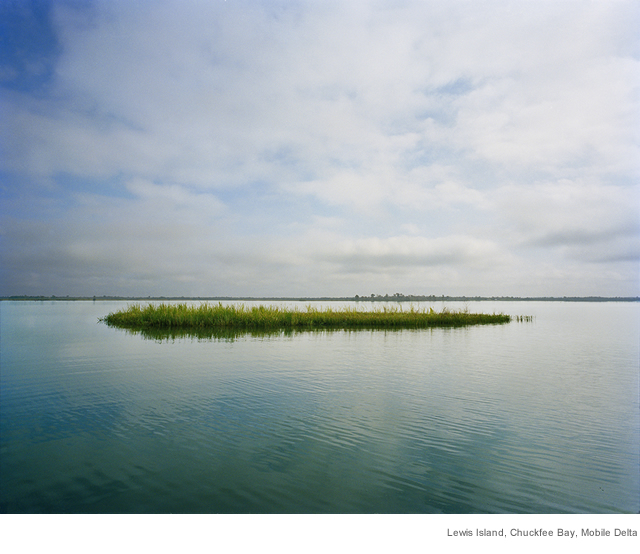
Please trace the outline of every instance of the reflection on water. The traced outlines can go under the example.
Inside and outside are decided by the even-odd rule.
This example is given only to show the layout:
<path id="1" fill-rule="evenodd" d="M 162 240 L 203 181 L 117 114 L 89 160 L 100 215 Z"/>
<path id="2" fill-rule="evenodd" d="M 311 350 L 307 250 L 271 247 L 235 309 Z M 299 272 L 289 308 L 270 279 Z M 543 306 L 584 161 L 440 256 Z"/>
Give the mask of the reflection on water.
<path id="1" fill-rule="evenodd" d="M 188 338 L 193 339 L 229 342 L 233 342 L 243 337 L 264 338 L 272 338 L 282 336 L 290 337 L 294 334 L 292 330 L 280 331 L 241 330 L 187 328 L 189 329 L 124 329 L 125 332 L 131 335 L 138 335 L 147 340 L 152 340 L 158 342 L 171 342 L 176 340 Z"/>
<path id="2" fill-rule="evenodd" d="M 190 339 L 216 341 L 229 342 L 233 342 L 243 338 L 264 339 L 291 338 L 304 334 L 309 334 L 341 332 L 341 329 L 306 328 L 302 329 L 263 330 L 257 329 L 216 329 L 187 328 L 183 329 L 123 329 L 127 334 L 140 336 L 144 339 L 159 342 L 172 342 L 181 339 Z"/>
<path id="3" fill-rule="evenodd" d="M 121 331 L 133 336 L 139 336 L 146 340 L 151 340 L 157 342 L 174 342 L 181 339 L 194 339 L 200 341 L 210 341 L 233 342 L 243 339 L 261 339 L 265 340 L 284 339 L 291 339 L 296 337 L 338 334 L 367 333 L 375 332 L 383 335 L 389 333 L 396 334 L 404 332 L 409 333 L 413 332 L 424 333 L 432 332 L 434 328 L 418 329 L 403 329 L 397 330 L 386 328 L 351 328 L 347 329 L 327 327 L 302 327 L 304 328 L 267 330 L 257 329 L 210 329 L 194 328 L 172 329 L 122 329 Z M 439 329 L 447 329 L 445 326 Z"/>
<path id="4" fill-rule="evenodd" d="M 637 513 L 639 508 L 638 312 L 637 305 L 540 304 L 512 307 L 514 313 L 535 313 L 534 322 L 464 328 L 391 331 L 344 330 L 210 333 L 130 333 L 95 322 L 114 305 L 83 303 L 1 303 L 0 444 L 0 509 L 5 512 L 103 512 L 398 513 L 553 512 Z M 493 310 L 493 306 L 480 305 L 479 311 Z"/>

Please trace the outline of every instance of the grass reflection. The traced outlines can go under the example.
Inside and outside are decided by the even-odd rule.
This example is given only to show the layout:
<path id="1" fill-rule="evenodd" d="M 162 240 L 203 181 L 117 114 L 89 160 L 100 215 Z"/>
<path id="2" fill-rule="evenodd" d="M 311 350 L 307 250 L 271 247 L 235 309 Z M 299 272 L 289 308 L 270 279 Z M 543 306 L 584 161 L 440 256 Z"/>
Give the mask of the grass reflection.
<path id="1" fill-rule="evenodd" d="M 125 328 L 127 334 L 139 336 L 146 340 L 152 340 L 158 342 L 172 342 L 176 340 L 187 339 L 202 341 L 229 342 L 234 342 L 240 339 L 249 338 L 271 339 L 280 338 L 291 338 L 304 332 L 308 332 L 313 330 L 302 331 L 293 329 L 277 330 L 245 329 L 212 329 L 194 328 L 172 329 L 142 328 L 138 329 L 132 328 Z"/>

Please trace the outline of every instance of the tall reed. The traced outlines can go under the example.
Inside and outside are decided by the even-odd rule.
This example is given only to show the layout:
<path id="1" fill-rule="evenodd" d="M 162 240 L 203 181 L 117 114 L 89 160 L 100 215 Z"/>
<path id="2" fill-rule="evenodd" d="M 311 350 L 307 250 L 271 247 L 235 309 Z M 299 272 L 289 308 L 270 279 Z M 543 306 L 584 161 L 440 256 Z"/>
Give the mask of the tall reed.
<path id="1" fill-rule="evenodd" d="M 256 329 L 319 328 L 323 327 L 340 328 L 403 328 L 448 327 L 487 324 L 508 323 L 512 317 L 504 314 L 474 314 L 467 311 L 451 311 L 447 309 L 437 312 L 430 308 L 418 308 L 411 306 L 409 310 L 386 306 L 367 311 L 350 307 L 318 309 L 308 305 L 305 311 L 294 308 L 271 306 L 256 306 L 211 304 L 205 303 L 195 306 L 162 303 L 145 305 L 133 304 L 122 310 L 109 314 L 100 320 L 111 326 L 132 329 Z"/>

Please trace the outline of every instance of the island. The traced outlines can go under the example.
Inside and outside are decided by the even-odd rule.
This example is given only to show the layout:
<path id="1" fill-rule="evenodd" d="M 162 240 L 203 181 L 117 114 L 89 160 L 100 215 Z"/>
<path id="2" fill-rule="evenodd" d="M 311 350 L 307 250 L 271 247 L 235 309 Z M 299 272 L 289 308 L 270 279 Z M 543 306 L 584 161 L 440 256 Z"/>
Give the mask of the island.
<path id="1" fill-rule="evenodd" d="M 247 306 L 243 304 L 224 305 L 220 303 L 212 304 L 206 302 L 198 305 L 189 305 L 185 303 L 170 304 L 166 303 L 142 305 L 136 302 L 121 310 L 110 313 L 99 320 L 110 326 L 133 330 L 174 330 L 178 329 L 203 330 L 277 329 L 358 328 L 408 328 L 453 327 L 488 324 L 503 324 L 511 321 L 511 315 L 499 314 L 470 313 L 466 310 L 457 311 L 444 308 L 440 311 L 429 308 L 411 306 L 404 309 L 400 306 L 385 306 L 367 310 L 351 307 L 317 309 L 310 305 L 303 309 L 271 305 Z M 531 316 L 516 316 L 517 321 L 531 321 Z"/>

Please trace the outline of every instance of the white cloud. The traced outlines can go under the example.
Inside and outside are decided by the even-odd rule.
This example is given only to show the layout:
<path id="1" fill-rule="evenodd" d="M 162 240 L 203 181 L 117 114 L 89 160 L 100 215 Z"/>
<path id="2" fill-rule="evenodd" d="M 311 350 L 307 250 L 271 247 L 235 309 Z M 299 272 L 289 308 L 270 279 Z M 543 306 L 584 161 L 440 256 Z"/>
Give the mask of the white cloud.
<path id="1" fill-rule="evenodd" d="M 458 236 L 439 237 L 434 239 L 412 236 L 397 236 L 383 239 L 372 237 L 361 239 L 333 242 L 325 254 L 328 260 L 351 265 L 367 265 L 378 268 L 382 271 L 389 266 L 415 265 L 424 266 L 450 264 L 485 263 L 489 258 L 494 261 L 499 252 L 498 246 L 490 241 L 477 239 L 472 237 Z"/>
<path id="2" fill-rule="evenodd" d="M 542 183 L 526 187 L 509 186 L 496 191 L 498 207 L 511 221 L 518 233 L 516 240 L 525 244 L 541 246 L 549 246 L 583 244 L 588 245 L 594 242 L 614 240 L 619 237 L 640 235 L 640 219 L 638 215 L 638 205 L 639 197 L 635 188 L 586 183 L 579 181 L 562 180 L 554 183 Z"/>
<path id="3" fill-rule="evenodd" d="M 452 285 L 469 294 L 503 285 L 524 294 L 566 294 L 560 276 L 581 295 L 580 282 L 591 292 L 593 265 L 606 265 L 611 287 L 599 279 L 600 294 L 635 294 L 637 290 L 639 76 L 638 10 L 634 2 L 249 2 L 169 1 L 146 3 L 119 0 L 83 5 L 55 1 L 54 22 L 61 52 L 46 90 L 35 93 L 4 89 L 1 164 L 9 178 L 4 211 L 19 225 L 2 236 L 15 284 L 23 273 L 53 264 L 51 256 L 27 242 L 34 228 L 57 232 L 58 242 L 40 239 L 78 272 L 112 274 L 111 281 L 131 290 L 189 285 L 189 294 L 210 294 L 212 286 L 242 293 L 303 294 L 348 293 L 369 274 L 387 283 Z M 551 291 L 531 276 L 541 271 L 558 276 Z"/>
<path id="4" fill-rule="evenodd" d="M 144 213 L 154 212 L 175 217 L 180 214 L 192 221 L 202 218 L 212 218 L 221 214 L 224 210 L 225 206 L 214 194 L 196 191 L 180 185 L 160 185 L 141 179 L 133 179 L 127 183 L 126 188 L 143 201 L 143 205 L 138 208 Z"/>

